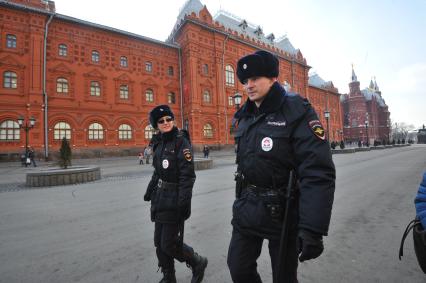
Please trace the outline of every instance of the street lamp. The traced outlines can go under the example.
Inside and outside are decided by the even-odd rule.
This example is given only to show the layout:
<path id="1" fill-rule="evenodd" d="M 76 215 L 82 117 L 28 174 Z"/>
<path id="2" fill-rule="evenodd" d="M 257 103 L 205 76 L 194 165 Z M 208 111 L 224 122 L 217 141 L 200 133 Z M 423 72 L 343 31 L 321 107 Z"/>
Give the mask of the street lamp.
<path id="1" fill-rule="evenodd" d="M 35 124 L 36 120 L 34 117 L 30 117 L 29 120 L 30 121 L 25 121 L 25 118 L 21 116 L 18 119 L 18 123 L 20 128 L 24 129 L 26 134 L 25 137 L 26 138 L 25 143 L 25 166 L 27 166 L 27 164 L 26 160 L 28 157 L 28 134 L 29 130 L 33 128 Z"/>
<path id="2" fill-rule="evenodd" d="M 330 113 L 327 109 L 325 112 L 324 110 L 324 116 L 326 120 L 327 126 L 327 139 L 329 142 L 329 123 Z"/>
<path id="3" fill-rule="evenodd" d="M 369 143 L 368 128 L 368 121 L 365 121 L 366 135 L 367 140 L 366 145 L 368 147 L 369 147 Z"/>
<path id="4" fill-rule="evenodd" d="M 238 111 L 241 104 L 242 99 L 242 95 L 240 93 L 236 92 L 233 97 L 234 103 L 237 111 Z"/>
<path id="5" fill-rule="evenodd" d="M 242 95 L 239 93 L 237 92 L 232 96 L 236 110 L 237 111 L 239 110 L 241 103 L 242 99 Z M 230 130 L 230 133 L 232 136 L 235 130 L 235 121 L 233 118 Z"/>

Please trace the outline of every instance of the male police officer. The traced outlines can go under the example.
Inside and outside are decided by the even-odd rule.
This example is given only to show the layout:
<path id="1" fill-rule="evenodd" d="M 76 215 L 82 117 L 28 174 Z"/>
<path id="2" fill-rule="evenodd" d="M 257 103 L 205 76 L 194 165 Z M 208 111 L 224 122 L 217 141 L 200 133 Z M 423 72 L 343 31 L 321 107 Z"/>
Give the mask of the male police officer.
<path id="1" fill-rule="evenodd" d="M 233 231 L 228 253 L 228 264 L 233 282 L 262 282 L 256 268 L 256 261 L 260 254 L 263 240 L 268 239 L 274 282 L 297 282 L 297 272 L 298 258 L 301 262 L 319 257 L 323 250 L 322 236 L 327 235 L 330 219 L 335 186 L 335 169 L 331 156 L 329 143 L 325 139 L 324 130 L 314 110 L 308 101 L 297 95 L 288 95 L 278 82 L 279 60 L 272 54 L 265 51 L 259 51 L 239 59 L 237 69 L 237 74 L 247 93 L 249 99 L 235 115 L 234 120 L 239 122 L 235 135 L 237 154 L 237 198 L 233 205 Z M 287 235 L 286 250 L 284 258 L 279 259 L 280 236 L 284 219 L 286 189 L 291 170 L 296 176 L 286 221 Z M 283 267 L 277 265 L 282 261 L 286 262 Z M 276 276 L 281 273 L 280 279 Z"/>

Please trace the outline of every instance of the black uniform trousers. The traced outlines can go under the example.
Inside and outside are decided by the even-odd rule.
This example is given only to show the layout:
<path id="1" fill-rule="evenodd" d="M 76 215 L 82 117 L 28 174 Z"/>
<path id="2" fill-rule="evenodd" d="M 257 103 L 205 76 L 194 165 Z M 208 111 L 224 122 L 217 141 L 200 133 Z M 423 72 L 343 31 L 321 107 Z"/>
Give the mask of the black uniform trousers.
<path id="1" fill-rule="evenodd" d="M 264 202 L 243 190 L 243 197 L 238 200 L 239 204 L 234 203 L 233 214 L 233 230 L 228 253 L 228 265 L 233 282 L 238 283 L 257 283 L 262 282 L 257 270 L 257 260 L 261 253 L 262 246 L 264 238 L 269 240 L 268 245 L 272 268 L 274 283 L 293 283 L 297 282 L 298 253 L 298 241 L 297 237 L 298 217 L 298 206 L 294 199 L 290 205 L 286 223 L 288 233 L 287 240 L 285 262 L 284 270 L 281 271 L 281 277 L 279 281 L 275 281 L 279 254 L 281 231 L 281 225 L 276 226 L 276 222 L 273 222 L 265 208 Z"/>
<path id="2" fill-rule="evenodd" d="M 166 269 L 174 269 L 174 258 L 181 262 L 186 262 L 188 263 L 194 253 L 193 248 L 180 241 L 179 236 L 179 229 L 182 224 L 172 223 L 163 223 L 155 222 L 154 240 L 154 244 L 156 248 L 156 252 L 159 263 L 159 267 Z"/>
<path id="3" fill-rule="evenodd" d="M 242 234 L 238 229 L 233 229 L 232 236 L 228 252 L 228 264 L 233 282 L 238 283 L 258 283 L 262 282 L 261 278 L 257 271 L 257 265 L 256 261 L 260 255 L 264 238 L 259 236 Z M 298 254 L 296 244 L 296 236 L 294 231 L 289 231 L 289 243 L 287 246 L 287 255 L 285 269 L 281 276 L 283 278 L 278 282 L 274 279 L 273 283 L 279 283 L 286 282 L 293 283 L 298 282 L 297 279 Z M 277 271 L 276 266 L 278 261 L 280 242 L 278 239 L 270 239 L 268 245 L 271 261 L 273 278 L 275 279 Z"/>

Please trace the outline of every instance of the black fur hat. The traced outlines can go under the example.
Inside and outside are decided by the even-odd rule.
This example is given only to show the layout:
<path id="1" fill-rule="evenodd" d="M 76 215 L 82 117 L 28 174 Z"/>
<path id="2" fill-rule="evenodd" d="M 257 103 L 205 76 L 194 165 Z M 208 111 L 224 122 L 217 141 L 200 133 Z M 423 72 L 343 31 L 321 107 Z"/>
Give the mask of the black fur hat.
<path id="1" fill-rule="evenodd" d="M 157 121 L 161 118 L 165 116 L 169 116 L 173 118 L 174 120 L 174 115 L 171 109 L 168 105 L 159 105 L 152 109 L 149 115 L 149 118 L 151 126 L 155 129 L 157 129 Z"/>
<path id="2" fill-rule="evenodd" d="M 254 53 L 241 58 L 238 62 L 237 67 L 237 75 L 240 82 L 244 84 L 246 80 L 252 77 L 260 76 L 267 77 L 271 78 L 278 77 L 279 71 L 279 61 L 276 56 L 269 52 L 261 50 Z"/>

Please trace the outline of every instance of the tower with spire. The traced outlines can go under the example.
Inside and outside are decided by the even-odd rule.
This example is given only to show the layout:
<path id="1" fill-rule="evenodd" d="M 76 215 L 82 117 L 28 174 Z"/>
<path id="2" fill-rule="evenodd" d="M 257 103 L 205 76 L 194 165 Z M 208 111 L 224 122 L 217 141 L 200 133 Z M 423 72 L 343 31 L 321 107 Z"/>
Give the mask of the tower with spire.
<path id="1" fill-rule="evenodd" d="M 361 141 L 372 145 L 376 140 L 382 143 L 389 140 L 390 127 L 388 107 L 382 97 L 375 77 L 372 77 L 368 87 L 362 90 L 360 88 L 360 84 L 355 73 L 354 67 L 352 63 L 351 80 L 349 84 L 349 93 L 342 96 L 342 104 L 344 121 L 344 132 L 347 139 L 354 142 Z"/>

